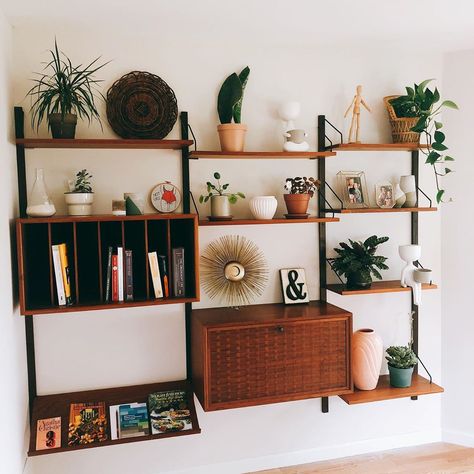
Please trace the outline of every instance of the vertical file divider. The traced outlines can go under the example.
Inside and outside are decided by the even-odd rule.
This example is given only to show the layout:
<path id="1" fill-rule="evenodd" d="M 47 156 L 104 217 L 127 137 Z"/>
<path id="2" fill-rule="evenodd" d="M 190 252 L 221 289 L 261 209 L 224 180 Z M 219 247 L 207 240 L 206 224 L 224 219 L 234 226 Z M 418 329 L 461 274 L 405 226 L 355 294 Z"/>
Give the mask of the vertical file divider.
<path id="1" fill-rule="evenodd" d="M 47 223 L 48 233 L 48 242 L 49 250 L 48 248 L 49 258 L 49 273 L 50 289 L 50 293 L 51 305 L 53 306 L 55 305 L 55 301 L 54 288 L 55 286 L 53 282 L 54 276 L 54 269 L 52 251 L 52 240 L 51 227 L 51 223 Z"/>

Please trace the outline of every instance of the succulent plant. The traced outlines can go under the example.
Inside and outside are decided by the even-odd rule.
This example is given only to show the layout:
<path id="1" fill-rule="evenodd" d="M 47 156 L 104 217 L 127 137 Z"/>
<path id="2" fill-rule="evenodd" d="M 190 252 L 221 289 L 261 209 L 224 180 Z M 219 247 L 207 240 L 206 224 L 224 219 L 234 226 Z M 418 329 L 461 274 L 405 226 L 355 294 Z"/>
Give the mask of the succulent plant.
<path id="1" fill-rule="evenodd" d="M 320 185 L 320 181 L 312 177 L 297 177 L 293 178 L 287 178 L 285 184 L 284 188 L 291 194 L 308 194 L 312 197 Z"/>
<path id="2" fill-rule="evenodd" d="M 200 204 L 207 203 L 209 199 L 213 196 L 227 196 L 230 203 L 235 204 L 239 198 L 245 198 L 244 194 L 240 192 L 234 193 L 226 193 L 227 188 L 228 190 L 229 184 L 221 184 L 220 182 L 221 176 L 219 172 L 214 172 L 214 176 L 218 184 L 214 184 L 210 182 L 211 181 L 206 182 L 208 195 L 201 195 L 199 199 Z"/>
<path id="3" fill-rule="evenodd" d="M 418 359 L 416 355 L 410 346 L 389 346 L 386 351 L 387 354 L 386 359 L 391 367 L 403 369 L 414 367 L 418 363 Z"/>
<path id="4" fill-rule="evenodd" d="M 77 172 L 74 182 L 70 181 L 70 193 L 91 193 L 93 192 L 90 180 L 93 176 L 89 174 L 87 170 L 84 169 Z"/>
<path id="5" fill-rule="evenodd" d="M 250 71 L 249 67 L 247 65 L 237 76 L 237 73 L 233 73 L 227 77 L 222 85 L 218 95 L 218 102 L 217 106 L 219 118 L 222 124 L 231 123 L 233 119 L 235 123 L 241 123 L 241 112 L 244 92 L 248 79 Z"/>

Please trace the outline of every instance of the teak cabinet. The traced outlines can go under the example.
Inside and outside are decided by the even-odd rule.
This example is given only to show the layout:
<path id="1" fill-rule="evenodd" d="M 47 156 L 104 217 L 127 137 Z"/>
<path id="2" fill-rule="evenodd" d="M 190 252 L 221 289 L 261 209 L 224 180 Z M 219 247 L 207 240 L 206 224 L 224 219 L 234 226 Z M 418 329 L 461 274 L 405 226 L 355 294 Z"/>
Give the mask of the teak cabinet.
<path id="1" fill-rule="evenodd" d="M 192 349 L 193 387 L 205 411 L 232 408 L 348 393 L 352 392 L 351 356 L 352 314 L 340 308 L 324 302 L 314 301 L 307 305 L 286 306 L 282 304 L 253 305 L 238 309 L 220 308 L 193 310 L 191 331 Z"/>

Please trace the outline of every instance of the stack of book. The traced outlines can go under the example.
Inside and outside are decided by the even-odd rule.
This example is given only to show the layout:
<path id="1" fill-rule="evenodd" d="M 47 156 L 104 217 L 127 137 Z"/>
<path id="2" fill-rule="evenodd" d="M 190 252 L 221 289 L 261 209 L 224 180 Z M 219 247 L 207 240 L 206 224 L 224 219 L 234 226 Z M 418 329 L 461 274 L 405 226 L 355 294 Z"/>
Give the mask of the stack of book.
<path id="1" fill-rule="evenodd" d="M 52 245 L 52 255 L 56 287 L 57 291 L 58 303 L 61 306 L 73 304 L 72 303 L 70 273 L 70 269 L 68 261 L 67 251 L 67 247 L 65 243 L 61 243 L 57 245 Z"/>

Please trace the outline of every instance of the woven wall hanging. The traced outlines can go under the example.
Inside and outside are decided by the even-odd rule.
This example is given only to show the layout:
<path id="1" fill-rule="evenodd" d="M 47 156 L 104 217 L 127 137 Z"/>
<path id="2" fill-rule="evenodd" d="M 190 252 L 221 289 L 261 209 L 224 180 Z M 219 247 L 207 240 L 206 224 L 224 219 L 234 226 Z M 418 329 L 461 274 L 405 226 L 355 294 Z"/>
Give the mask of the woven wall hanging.
<path id="1" fill-rule="evenodd" d="M 107 92 L 106 102 L 107 108 L 107 118 L 114 132 L 123 138 L 164 139 L 171 131 L 177 119 L 178 113 L 177 102 L 174 92 L 160 77 L 147 72 L 133 71 L 123 76 L 114 83 Z"/>

